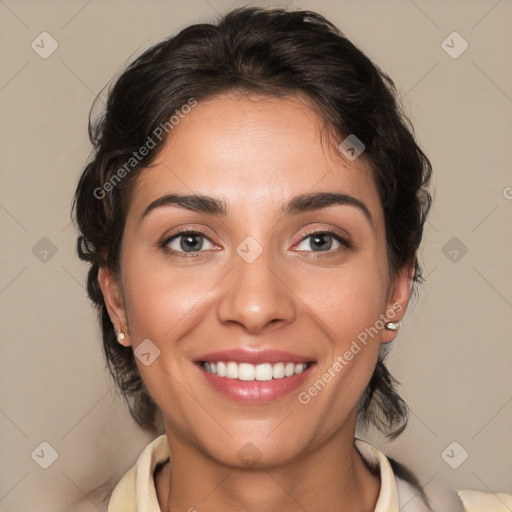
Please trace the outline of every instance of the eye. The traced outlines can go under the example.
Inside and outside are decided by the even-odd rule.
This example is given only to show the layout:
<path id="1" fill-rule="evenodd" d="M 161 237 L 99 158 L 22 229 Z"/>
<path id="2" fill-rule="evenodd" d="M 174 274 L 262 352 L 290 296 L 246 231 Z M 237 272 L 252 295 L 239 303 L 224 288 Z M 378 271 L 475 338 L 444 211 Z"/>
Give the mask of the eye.
<path id="1" fill-rule="evenodd" d="M 300 243 L 297 245 L 298 249 L 302 251 L 323 252 L 327 252 L 334 248 L 335 253 L 343 247 L 350 248 L 350 245 L 348 241 L 336 233 L 329 231 L 318 231 L 318 232 L 310 234 L 302 239 Z"/>
<path id="2" fill-rule="evenodd" d="M 189 253 L 198 252 L 205 250 L 212 249 L 214 245 L 203 233 L 196 231 L 182 231 L 165 240 L 162 246 L 165 250 L 174 253 Z M 179 255 L 183 257 L 183 254 Z"/>

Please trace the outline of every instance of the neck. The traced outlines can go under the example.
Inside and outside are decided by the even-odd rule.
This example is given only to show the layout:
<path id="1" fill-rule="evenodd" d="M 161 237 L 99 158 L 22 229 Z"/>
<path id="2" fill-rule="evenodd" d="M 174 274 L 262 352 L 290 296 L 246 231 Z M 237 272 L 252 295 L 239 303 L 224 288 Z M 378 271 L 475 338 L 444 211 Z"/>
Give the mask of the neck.
<path id="1" fill-rule="evenodd" d="M 221 510 L 243 510 L 249 512 L 272 512 L 279 510 L 286 512 L 302 512 L 306 510 L 334 510 L 338 512 L 373 511 L 379 494 L 381 480 L 370 469 L 354 446 L 354 430 L 350 429 L 349 435 L 339 432 L 316 449 L 299 456 L 287 464 L 265 469 L 229 467 L 180 442 L 168 430 L 166 434 L 170 445 L 171 462 L 160 471 L 156 479 L 157 498 L 162 512 L 173 512 L 179 510 L 209 512 Z"/>

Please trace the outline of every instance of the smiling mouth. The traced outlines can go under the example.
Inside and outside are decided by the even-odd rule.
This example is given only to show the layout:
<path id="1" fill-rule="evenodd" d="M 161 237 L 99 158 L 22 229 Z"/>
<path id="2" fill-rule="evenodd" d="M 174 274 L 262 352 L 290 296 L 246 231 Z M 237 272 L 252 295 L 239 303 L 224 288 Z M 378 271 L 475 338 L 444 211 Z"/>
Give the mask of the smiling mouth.
<path id="1" fill-rule="evenodd" d="M 231 361 L 227 362 L 217 361 L 219 362 L 200 361 L 199 364 L 206 372 L 228 379 L 243 381 L 268 381 L 280 379 L 285 379 L 302 373 L 313 364 L 313 362 L 301 363 L 296 364 L 292 362 L 263 363 L 255 365 L 248 363 L 238 363 Z"/>

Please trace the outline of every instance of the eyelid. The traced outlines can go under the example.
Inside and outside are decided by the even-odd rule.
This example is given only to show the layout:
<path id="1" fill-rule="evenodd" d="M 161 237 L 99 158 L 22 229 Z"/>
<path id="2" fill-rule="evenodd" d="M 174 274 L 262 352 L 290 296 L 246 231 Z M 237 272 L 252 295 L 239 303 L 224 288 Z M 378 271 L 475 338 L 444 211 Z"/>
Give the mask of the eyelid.
<path id="1" fill-rule="evenodd" d="M 344 243 L 350 246 L 353 245 L 351 236 L 348 232 L 339 228 L 329 227 L 325 227 L 317 226 L 319 227 L 312 228 L 301 234 L 300 238 L 294 245 L 313 235 L 318 234 L 329 234 L 342 241 L 339 243 Z"/>
<path id="2" fill-rule="evenodd" d="M 180 228 L 176 231 L 172 231 L 171 234 L 165 234 L 161 239 L 161 244 L 167 243 L 172 239 L 180 235 L 187 234 L 199 234 L 203 236 L 212 242 L 210 235 L 205 232 L 207 231 L 200 227 L 193 227 L 189 225 L 185 225 L 187 226 Z"/>

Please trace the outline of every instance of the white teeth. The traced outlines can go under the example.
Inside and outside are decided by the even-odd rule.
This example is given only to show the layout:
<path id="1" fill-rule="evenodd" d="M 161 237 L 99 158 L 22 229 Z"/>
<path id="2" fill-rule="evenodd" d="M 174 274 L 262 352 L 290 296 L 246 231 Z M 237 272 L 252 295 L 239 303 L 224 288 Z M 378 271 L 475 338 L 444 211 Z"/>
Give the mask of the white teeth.
<path id="1" fill-rule="evenodd" d="M 271 364 L 267 363 L 263 364 L 260 364 L 256 366 L 256 374 L 255 379 L 259 381 L 267 381 L 272 380 L 272 378 L 273 368 Z"/>
<path id="2" fill-rule="evenodd" d="M 299 374 L 303 372 L 306 366 L 305 364 L 299 364 L 295 366 L 295 374 Z"/>
<path id="3" fill-rule="evenodd" d="M 216 374 L 220 377 L 224 377 L 234 379 L 238 379 L 242 381 L 269 381 L 273 379 L 279 379 L 299 374 L 303 372 L 308 366 L 306 363 L 295 364 L 291 362 L 287 363 L 281 362 L 275 364 L 265 363 L 254 365 L 248 363 L 222 362 L 212 363 L 214 362 L 203 362 L 202 365 L 205 370 L 210 373 Z"/>
<path id="4" fill-rule="evenodd" d="M 221 362 L 218 362 L 217 365 L 217 372 L 218 376 L 222 377 L 226 377 L 226 367 L 225 363 Z"/>
<path id="5" fill-rule="evenodd" d="M 227 363 L 226 372 L 226 377 L 229 378 L 234 379 L 238 379 L 238 364 L 237 364 L 233 362 L 229 362 Z"/>
<path id="6" fill-rule="evenodd" d="M 255 369 L 254 365 L 245 363 L 241 363 L 238 367 L 239 379 L 245 381 L 253 381 L 255 378 Z"/>
<path id="7" fill-rule="evenodd" d="M 284 363 L 276 363 L 273 367 L 273 378 L 275 379 L 284 378 L 285 376 Z"/>
<path id="8" fill-rule="evenodd" d="M 284 370 L 285 376 L 285 377 L 289 377 L 293 375 L 295 372 L 295 365 L 292 363 L 287 363 Z"/>

